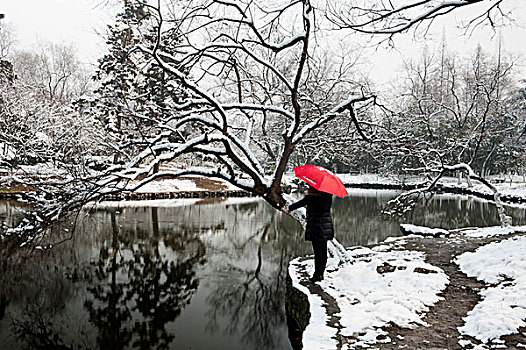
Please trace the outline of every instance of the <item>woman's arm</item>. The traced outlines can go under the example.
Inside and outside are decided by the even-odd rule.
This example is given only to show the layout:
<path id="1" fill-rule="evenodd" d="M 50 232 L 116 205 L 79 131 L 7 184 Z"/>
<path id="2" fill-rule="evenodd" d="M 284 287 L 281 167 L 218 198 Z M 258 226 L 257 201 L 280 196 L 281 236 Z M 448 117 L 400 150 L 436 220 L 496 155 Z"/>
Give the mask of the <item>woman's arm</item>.
<path id="1" fill-rule="evenodd" d="M 304 206 L 306 206 L 310 200 L 310 196 L 308 195 L 302 199 L 290 205 L 288 208 L 289 211 L 292 211 Z"/>

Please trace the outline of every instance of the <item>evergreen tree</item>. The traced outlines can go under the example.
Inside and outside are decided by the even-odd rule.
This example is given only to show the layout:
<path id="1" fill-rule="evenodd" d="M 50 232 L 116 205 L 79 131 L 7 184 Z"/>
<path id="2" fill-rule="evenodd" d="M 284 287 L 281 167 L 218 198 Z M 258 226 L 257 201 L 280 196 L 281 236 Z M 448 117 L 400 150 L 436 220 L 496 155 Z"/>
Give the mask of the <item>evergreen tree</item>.
<path id="1" fill-rule="evenodd" d="M 115 24 L 108 26 L 108 36 L 107 41 L 109 52 L 101 59 L 94 79 L 100 83 L 100 87 L 96 90 L 92 104 L 98 117 L 108 132 L 108 141 L 115 163 L 126 158 L 158 137 L 162 137 L 158 125 L 168 122 L 177 108 L 173 108 L 183 102 L 185 93 L 180 84 L 164 72 L 150 55 L 146 55 L 138 47 L 138 43 L 149 50 L 157 45 L 164 52 L 170 53 L 170 48 L 180 40 L 174 28 L 163 29 L 158 43 L 158 26 L 155 18 L 144 3 L 137 1 L 125 2 L 123 11 L 117 15 Z M 167 137 L 172 141 L 177 135 Z"/>

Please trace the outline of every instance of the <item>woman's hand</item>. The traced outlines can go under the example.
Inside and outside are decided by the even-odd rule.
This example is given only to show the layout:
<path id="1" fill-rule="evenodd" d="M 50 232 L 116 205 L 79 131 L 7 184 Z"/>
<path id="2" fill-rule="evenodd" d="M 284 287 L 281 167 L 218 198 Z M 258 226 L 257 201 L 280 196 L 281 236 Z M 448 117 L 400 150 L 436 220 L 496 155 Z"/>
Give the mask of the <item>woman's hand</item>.
<path id="1" fill-rule="evenodd" d="M 283 210 L 284 213 L 288 215 L 290 215 L 290 210 L 287 208 Z"/>

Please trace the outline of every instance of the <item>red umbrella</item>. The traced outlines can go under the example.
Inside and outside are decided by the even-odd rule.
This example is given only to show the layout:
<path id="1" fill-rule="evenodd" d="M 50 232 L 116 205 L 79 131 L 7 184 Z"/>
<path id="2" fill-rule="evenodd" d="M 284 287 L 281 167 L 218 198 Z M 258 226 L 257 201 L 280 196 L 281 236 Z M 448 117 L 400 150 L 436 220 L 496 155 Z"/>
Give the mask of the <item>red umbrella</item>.
<path id="1" fill-rule="evenodd" d="M 340 178 L 339 178 L 332 172 L 320 166 L 312 165 L 305 165 L 294 168 L 295 176 L 303 180 L 311 186 L 320 191 L 332 194 L 342 198 L 348 195 L 348 193 Z"/>

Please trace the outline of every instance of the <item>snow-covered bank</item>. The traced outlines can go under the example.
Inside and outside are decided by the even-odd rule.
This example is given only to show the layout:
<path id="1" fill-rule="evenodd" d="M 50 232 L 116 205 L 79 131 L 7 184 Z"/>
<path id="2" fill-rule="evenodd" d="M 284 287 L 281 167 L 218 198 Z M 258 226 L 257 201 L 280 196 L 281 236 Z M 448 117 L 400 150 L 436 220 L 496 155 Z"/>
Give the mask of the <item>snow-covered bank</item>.
<path id="1" fill-rule="evenodd" d="M 371 249 L 362 247 L 358 247 L 349 251 L 354 263 L 336 267 L 336 259 L 330 259 L 325 280 L 319 283 L 325 293 L 335 300 L 340 310 L 336 315 L 340 318 L 339 323 L 342 329 L 327 326 L 328 320 L 319 296 L 308 294 L 311 302 L 311 322 L 306 329 L 303 336 L 304 349 L 336 349 L 333 337 L 337 333 L 345 337 L 356 335 L 356 341 L 352 346 L 366 346 L 374 344 L 379 341 L 384 342 L 390 341 L 382 327 L 393 322 L 405 328 L 415 324 L 423 325 L 420 315 L 441 298 L 437 295 L 447 284 L 448 278 L 441 269 L 425 263 L 423 254 L 419 252 L 391 250 L 392 245 L 383 245 Z M 289 273 L 293 278 L 293 285 L 304 292 L 306 288 L 301 282 L 306 275 L 312 275 L 313 261 L 297 259 L 290 263 Z"/>
<path id="2" fill-rule="evenodd" d="M 197 193 L 216 190 L 229 191 L 241 191 L 239 188 L 221 179 L 209 179 L 197 176 L 183 177 L 176 179 L 163 179 L 149 183 L 135 191 L 140 194 L 152 194 L 185 192 L 190 193 Z M 400 188 L 401 189 L 413 186 L 417 186 L 423 183 L 423 179 L 418 177 L 384 176 L 372 174 L 358 175 L 342 174 L 338 174 L 346 186 L 373 190 L 384 189 L 386 190 Z M 457 178 L 445 177 L 437 183 L 442 190 L 448 191 L 478 195 L 482 198 L 487 198 L 491 199 L 493 194 L 486 186 L 473 180 L 473 186 L 469 187 L 465 182 L 459 184 Z M 514 202 L 526 203 L 526 184 L 521 177 L 515 176 L 512 181 L 502 182 L 497 179 L 493 179 L 494 186 L 500 191 L 503 200 L 511 199 Z M 298 180 L 292 174 L 286 174 L 284 177 L 284 185 L 292 185 L 293 189 L 295 188 L 294 181 Z M 129 186 L 134 186 L 132 181 Z"/>
<path id="3" fill-rule="evenodd" d="M 382 348 L 382 344 L 400 342 L 403 337 L 394 337 L 385 330 L 392 326 L 415 329 L 432 327 L 425 324 L 425 317 L 430 308 L 448 294 L 442 293 L 453 277 L 451 271 L 464 271 L 467 275 L 483 280 L 486 286 L 479 291 L 482 301 L 457 321 L 464 326 L 457 328 L 455 338 L 460 333 L 456 347 L 466 348 L 489 349 L 500 343 L 505 344 L 502 336 L 515 333 L 522 337 L 526 337 L 518 327 L 526 327 L 526 227 L 506 228 L 491 227 L 461 231 L 450 231 L 448 237 L 440 237 L 440 244 L 456 244 L 460 246 L 469 241 L 471 246 L 482 246 L 474 253 L 470 252 L 452 256 L 448 263 L 449 269 L 444 270 L 443 265 L 429 260 L 423 252 L 411 249 L 406 243 L 411 240 L 412 247 L 425 245 L 424 240 L 437 240 L 432 237 L 409 236 L 388 240 L 383 244 L 372 248 L 354 247 L 348 250 L 353 264 L 340 264 L 334 259 L 329 259 L 325 280 L 317 283 L 314 289 L 308 279 L 313 269 L 313 258 L 298 258 L 290 262 L 289 271 L 294 287 L 306 294 L 309 299 L 311 316 L 309 324 L 304 331 L 303 340 L 304 349 L 335 349 L 338 345 L 343 349 L 368 348 Z M 426 340 L 422 339 L 421 348 L 427 348 Z M 336 314 L 327 312 L 330 308 L 339 310 Z M 494 243 L 483 245 L 492 239 Z"/>
<path id="4" fill-rule="evenodd" d="M 421 186 L 424 182 L 423 178 L 415 176 L 386 176 L 371 174 L 358 175 L 344 174 L 338 174 L 346 186 L 352 187 L 369 188 L 382 188 L 391 189 L 395 188 L 406 189 Z M 504 177 L 498 176 L 493 176 L 488 179 L 501 195 L 503 200 L 509 200 L 513 202 L 521 202 L 526 203 L 526 179 L 521 176 L 508 176 Z M 437 184 L 439 190 L 448 191 L 477 195 L 483 198 L 491 198 L 493 195 L 492 191 L 485 185 L 477 181 L 472 181 L 472 187 L 468 186 L 468 183 L 464 179 L 460 184 L 457 178 L 451 177 L 442 177 Z"/>
<path id="5" fill-rule="evenodd" d="M 459 330 L 462 335 L 473 337 L 485 343 L 506 334 L 518 333 L 520 327 L 526 327 L 526 236 L 518 236 L 499 242 L 493 243 L 483 246 L 476 251 L 462 254 L 455 261 L 463 272 L 487 283 L 488 288 L 481 293 L 482 300 L 465 318 L 465 325 Z"/>
<path id="6" fill-rule="evenodd" d="M 221 192 L 230 193 L 239 193 L 246 192 L 222 179 L 196 176 L 182 176 L 178 178 L 160 178 L 145 184 L 137 189 L 130 196 L 130 191 L 125 190 L 122 196 L 116 196 L 108 198 L 117 200 L 122 199 L 157 199 L 187 197 L 193 194 L 197 197 Z M 347 187 L 368 190 L 407 190 L 423 185 L 424 178 L 416 176 L 367 174 L 358 175 L 339 173 L 338 175 Z M 51 164 L 40 164 L 33 166 L 21 166 L 16 173 L 12 173 L 6 169 L 0 169 L 0 196 L 15 198 L 26 191 L 35 189 L 13 188 L 12 177 L 34 179 L 56 176 L 68 178 L 68 174 L 59 171 Z M 501 200 L 512 203 L 526 203 L 526 179 L 522 176 L 493 176 L 488 179 L 501 192 Z M 464 179 L 460 184 L 457 178 L 445 177 L 438 182 L 438 190 L 452 193 L 474 195 L 487 199 L 492 200 L 493 194 L 489 188 L 474 180 L 470 188 Z M 291 171 L 283 175 L 283 185 L 297 191 L 299 181 Z M 140 179 L 128 182 L 127 188 L 131 189 L 140 183 Z M 178 170 L 167 166 L 162 169 L 167 171 Z"/>
<path id="7" fill-rule="evenodd" d="M 169 208 L 189 206 L 197 205 L 214 204 L 219 201 L 227 205 L 233 205 L 257 202 L 264 200 L 258 197 L 242 197 L 240 198 L 226 198 L 214 199 L 190 198 L 180 198 L 176 200 L 171 199 L 151 200 L 129 201 L 113 201 L 93 202 L 86 204 L 86 208 L 101 209 L 106 209 L 111 208 L 115 209 L 124 208 L 142 208 L 146 207 L 163 208 Z"/>
<path id="8" fill-rule="evenodd" d="M 222 195 L 229 196 L 248 196 L 249 193 L 232 184 L 227 181 L 221 179 L 204 177 L 204 176 L 193 175 L 191 176 L 181 176 L 177 178 L 161 178 L 148 182 L 137 188 L 136 187 L 142 183 L 140 179 L 132 180 L 128 182 L 121 192 L 106 195 L 105 200 L 144 200 L 174 198 L 203 197 L 217 197 Z M 5 169 L 0 169 L 0 196 L 16 198 L 28 191 L 35 191 L 37 188 L 26 189 L 20 186 L 18 182 L 27 180 L 28 184 L 38 180 L 44 180 L 53 177 L 57 177 L 63 179 L 68 179 L 70 175 L 64 172 L 59 170 L 51 164 L 46 163 L 33 166 L 21 166 L 16 172 L 12 173 Z M 174 171 L 178 169 L 166 167 L 161 170 Z"/>
<path id="9" fill-rule="evenodd" d="M 199 176 L 188 176 L 186 177 L 182 177 L 175 179 L 163 179 L 150 182 L 141 187 L 136 191 L 139 193 L 166 193 L 179 191 L 184 192 L 192 192 L 207 191 L 211 190 L 211 186 L 214 186 L 214 189 L 220 189 L 226 191 L 240 191 L 241 189 L 223 180 L 217 179 L 210 179 Z M 133 187 L 136 182 L 131 182 L 128 187 Z"/>

